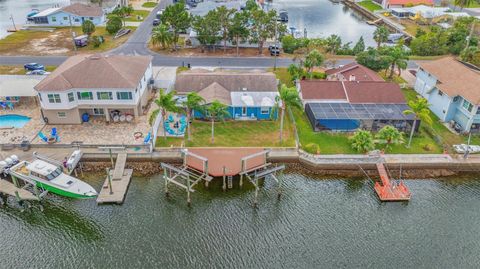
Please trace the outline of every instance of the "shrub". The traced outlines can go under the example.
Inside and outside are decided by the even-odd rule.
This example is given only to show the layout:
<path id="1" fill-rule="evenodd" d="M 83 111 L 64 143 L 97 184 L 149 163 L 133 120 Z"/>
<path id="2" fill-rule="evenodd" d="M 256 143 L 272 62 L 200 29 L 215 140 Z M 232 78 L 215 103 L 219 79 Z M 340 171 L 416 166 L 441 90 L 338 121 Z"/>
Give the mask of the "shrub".
<path id="1" fill-rule="evenodd" d="M 327 76 L 326 73 L 320 72 L 312 72 L 311 77 L 314 79 L 326 79 Z"/>
<path id="2" fill-rule="evenodd" d="M 85 20 L 82 24 L 82 32 L 87 35 L 89 36 L 93 33 L 95 32 L 95 26 L 92 21 L 88 20 Z"/>
<path id="3" fill-rule="evenodd" d="M 107 22 L 106 27 L 107 32 L 113 35 L 114 34 L 118 32 L 122 27 L 122 20 L 120 17 L 116 16 L 111 16 Z"/>
<path id="4" fill-rule="evenodd" d="M 290 35 L 287 35 L 283 37 L 281 41 L 283 50 L 286 53 L 293 53 L 298 47 L 297 41 L 294 37 Z"/>
<path id="5" fill-rule="evenodd" d="M 314 143 L 310 143 L 308 144 L 304 147 L 304 149 L 305 151 L 312 154 L 320 154 L 320 148 L 318 144 Z"/>
<path id="6" fill-rule="evenodd" d="M 432 147 L 434 146 L 428 143 L 425 144 L 421 147 L 426 151 L 432 151 L 434 147 Z"/>
<path id="7" fill-rule="evenodd" d="M 92 36 L 91 39 L 91 41 L 93 45 L 93 47 L 98 48 L 103 42 L 102 43 L 103 39 L 103 38 L 99 36 Z"/>
<path id="8" fill-rule="evenodd" d="M 367 153 L 369 151 L 374 149 L 374 142 L 372 133 L 369 131 L 363 130 L 359 130 L 354 133 L 354 135 L 350 137 L 351 144 L 352 148 L 359 152 Z"/>

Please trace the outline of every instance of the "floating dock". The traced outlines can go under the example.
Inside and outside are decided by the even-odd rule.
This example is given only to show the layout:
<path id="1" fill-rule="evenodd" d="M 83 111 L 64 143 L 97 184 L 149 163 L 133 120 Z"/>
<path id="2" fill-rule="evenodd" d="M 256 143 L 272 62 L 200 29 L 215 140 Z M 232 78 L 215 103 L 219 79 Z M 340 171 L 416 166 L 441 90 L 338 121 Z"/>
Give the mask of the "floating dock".
<path id="1" fill-rule="evenodd" d="M 97 204 L 104 204 L 111 203 L 122 204 L 125 198 L 131 179 L 133 173 L 133 169 L 125 169 L 125 167 L 127 156 L 126 152 L 118 154 L 114 169 L 108 169 L 106 179 L 99 194 L 97 198 Z"/>
<path id="2" fill-rule="evenodd" d="M 27 201 L 25 200 L 34 201 L 39 201 L 39 198 L 30 192 L 22 188 L 17 187 L 12 183 L 9 182 L 5 180 L 0 180 L 0 193 L 15 197 L 20 201 Z"/>
<path id="3" fill-rule="evenodd" d="M 377 163 L 376 166 L 379 173 L 381 179 L 381 183 L 376 181 L 374 187 L 376 192 L 378 196 L 381 201 L 406 201 L 410 200 L 411 194 L 407 187 L 401 182 L 397 184 L 391 182 L 387 172 L 383 163 Z"/>

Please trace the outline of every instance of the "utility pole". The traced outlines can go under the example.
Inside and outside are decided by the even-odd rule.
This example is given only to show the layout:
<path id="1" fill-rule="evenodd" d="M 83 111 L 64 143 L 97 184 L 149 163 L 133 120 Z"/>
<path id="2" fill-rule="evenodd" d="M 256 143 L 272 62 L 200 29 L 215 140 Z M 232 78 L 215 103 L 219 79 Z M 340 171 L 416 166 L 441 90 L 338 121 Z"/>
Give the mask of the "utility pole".
<path id="1" fill-rule="evenodd" d="M 72 38 L 74 50 L 74 54 L 78 53 L 77 52 L 77 49 L 75 41 L 75 36 L 73 31 L 73 27 L 71 17 L 71 15 L 69 15 L 70 30 Z"/>
<path id="2" fill-rule="evenodd" d="M 280 51 L 278 47 L 278 40 L 277 36 L 278 28 L 278 18 L 276 15 L 275 20 L 275 40 L 274 57 L 274 71 L 276 70 L 277 66 L 277 52 L 280 53 Z"/>
<path id="3" fill-rule="evenodd" d="M 10 15 L 10 18 L 13 24 L 14 30 L 17 31 L 16 25 L 15 24 L 14 19 L 12 15 Z"/>

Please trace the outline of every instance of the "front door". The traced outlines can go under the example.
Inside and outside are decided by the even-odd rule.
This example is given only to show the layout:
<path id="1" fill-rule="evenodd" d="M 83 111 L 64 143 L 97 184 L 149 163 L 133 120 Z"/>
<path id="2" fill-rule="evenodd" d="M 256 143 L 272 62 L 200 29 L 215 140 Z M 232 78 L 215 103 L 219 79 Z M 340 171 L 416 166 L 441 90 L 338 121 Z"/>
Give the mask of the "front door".
<path id="1" fill-rule="evenodd" d="M 247 114 L 247 107 L 242 107 L 242 116 L 246 116 Z"/>

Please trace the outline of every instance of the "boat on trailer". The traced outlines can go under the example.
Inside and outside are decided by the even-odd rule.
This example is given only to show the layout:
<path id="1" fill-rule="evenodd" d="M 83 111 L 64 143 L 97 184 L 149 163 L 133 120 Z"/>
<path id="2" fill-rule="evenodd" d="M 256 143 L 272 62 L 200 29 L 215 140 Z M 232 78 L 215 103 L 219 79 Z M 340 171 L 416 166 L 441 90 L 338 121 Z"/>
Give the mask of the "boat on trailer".
<path id="1" fill-rule="evenodd" d="M 82 199 L 94 198 L 98 195 L 97 191 L 88 184 L 76 178 L 66 174 L 63 171 L 63 167 L 40 159 L 37 159 L 31 162 L 22 161 L 10 168 L 8 172 L 11 176 L 17 177 L 38 187 L 61 196 Z"/>

